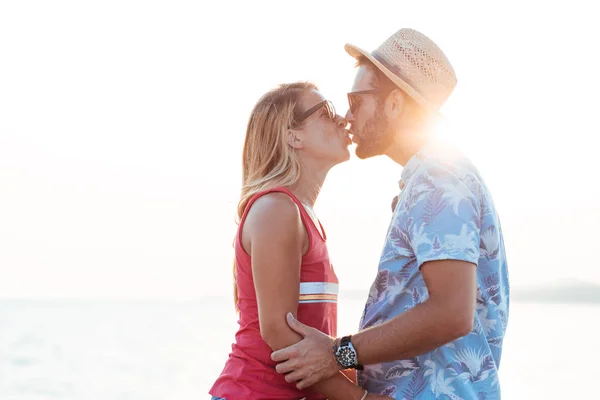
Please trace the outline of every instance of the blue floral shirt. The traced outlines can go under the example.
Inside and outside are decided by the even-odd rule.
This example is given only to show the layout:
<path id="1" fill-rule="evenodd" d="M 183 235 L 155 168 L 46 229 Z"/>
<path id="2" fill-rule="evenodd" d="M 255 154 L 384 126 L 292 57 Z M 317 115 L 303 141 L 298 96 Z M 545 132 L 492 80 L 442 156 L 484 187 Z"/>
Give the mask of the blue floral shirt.
<path id="1" fill-rule="evenodd" d="M 477 291 L 474 327 L 471 333 L 428 353 L 409 359 L 369 366 L 359 373 L 359 384 L 369 391 L 388 395 L 400 399 L 500 399 L 498 373 L 509 308 L 509 288 L 507 266 L 500 224 L 491 196 L 477 170 L 465 156 L 434 143 L 427 145 L 409 161 L 403 170 L 401 184 L 402 189 L 389 227 L 376 278 L 371 288 L 360 325 L 361 330 L 391 319 L 425 301 L 428 297 L 428 291 L 420 271 L 421 264 L 434 260 L 451 259 L 468 261 L 477 265 Z"/>

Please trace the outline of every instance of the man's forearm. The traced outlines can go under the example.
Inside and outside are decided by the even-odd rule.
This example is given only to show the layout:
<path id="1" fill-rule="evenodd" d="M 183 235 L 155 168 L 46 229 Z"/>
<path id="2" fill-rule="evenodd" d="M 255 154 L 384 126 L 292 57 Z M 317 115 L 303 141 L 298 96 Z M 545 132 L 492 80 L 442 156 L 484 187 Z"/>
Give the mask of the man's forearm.
<path id="1" fill-rule="evenodd" d="M 473 322 L 459 319 L 454 312 L 443 304 L 437 304 L 430 299 L 391 320 L 377 326 L 366 329 L 352 336 L 352 342 L 357 351 L 359 363 L 364 365 L 375 364 L 410 358 L 430 351 L 469 333 Z"/>
<path id="2" fill-rule="evenodd" d="M 310 387 L 310 390 L 320 394 L 331 400 L 359 400 L 365 392 L 341 372 L 338 373 L 330 378 L 324 380 Z M 277 350 L 298 342 L 303 338 L 286 325 L 284 326 L 276 326 L 272 329 L 263 329 L 261 333 L 267 343 L 273 350 Z"/>

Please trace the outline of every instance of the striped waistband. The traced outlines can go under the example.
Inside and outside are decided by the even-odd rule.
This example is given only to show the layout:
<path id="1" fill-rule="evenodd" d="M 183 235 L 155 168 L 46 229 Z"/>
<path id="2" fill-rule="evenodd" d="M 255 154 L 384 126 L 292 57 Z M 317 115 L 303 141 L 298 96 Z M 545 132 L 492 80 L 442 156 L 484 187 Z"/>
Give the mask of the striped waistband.
<path id="1" fill-rule="evenodd" d="M 337 283 L 323 282 L 300 282 L 299 303 L 337 303 L 339 286 Z"/>

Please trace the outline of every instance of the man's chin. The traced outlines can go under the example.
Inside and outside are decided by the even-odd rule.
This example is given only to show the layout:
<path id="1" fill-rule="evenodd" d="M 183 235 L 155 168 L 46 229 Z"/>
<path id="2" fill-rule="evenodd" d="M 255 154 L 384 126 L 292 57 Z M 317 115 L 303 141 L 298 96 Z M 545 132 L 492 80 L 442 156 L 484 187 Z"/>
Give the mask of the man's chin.
<path id="1" fill-rule="evenodd" d="M 374 152 L 373 149 L 365 148 L 360 146 L 362 145 L 358 144 L 356 145 L 355 152 L 356 156 L 360 159 L 367 159 L 375 156 L 380 155 L 380 153 Z"/>

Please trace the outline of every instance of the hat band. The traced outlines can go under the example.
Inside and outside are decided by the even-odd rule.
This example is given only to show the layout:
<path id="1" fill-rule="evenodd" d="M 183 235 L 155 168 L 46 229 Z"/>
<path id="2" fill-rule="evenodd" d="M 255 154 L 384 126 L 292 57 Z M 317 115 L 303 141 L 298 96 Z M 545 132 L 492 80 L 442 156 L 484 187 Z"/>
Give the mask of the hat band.
<path id="1" fill-rule="evenodd" d="M 388 62 L 382 57 L 374 52 L 370 55 L 374 58 L 389 70 L 406 83 L 414 90 L 420 94 L 421 96 L 425 97 L 421 91 L 415 86 L 413 82 L 402 74 L 400 69 L 398 66 L 392 65 Z"/>

